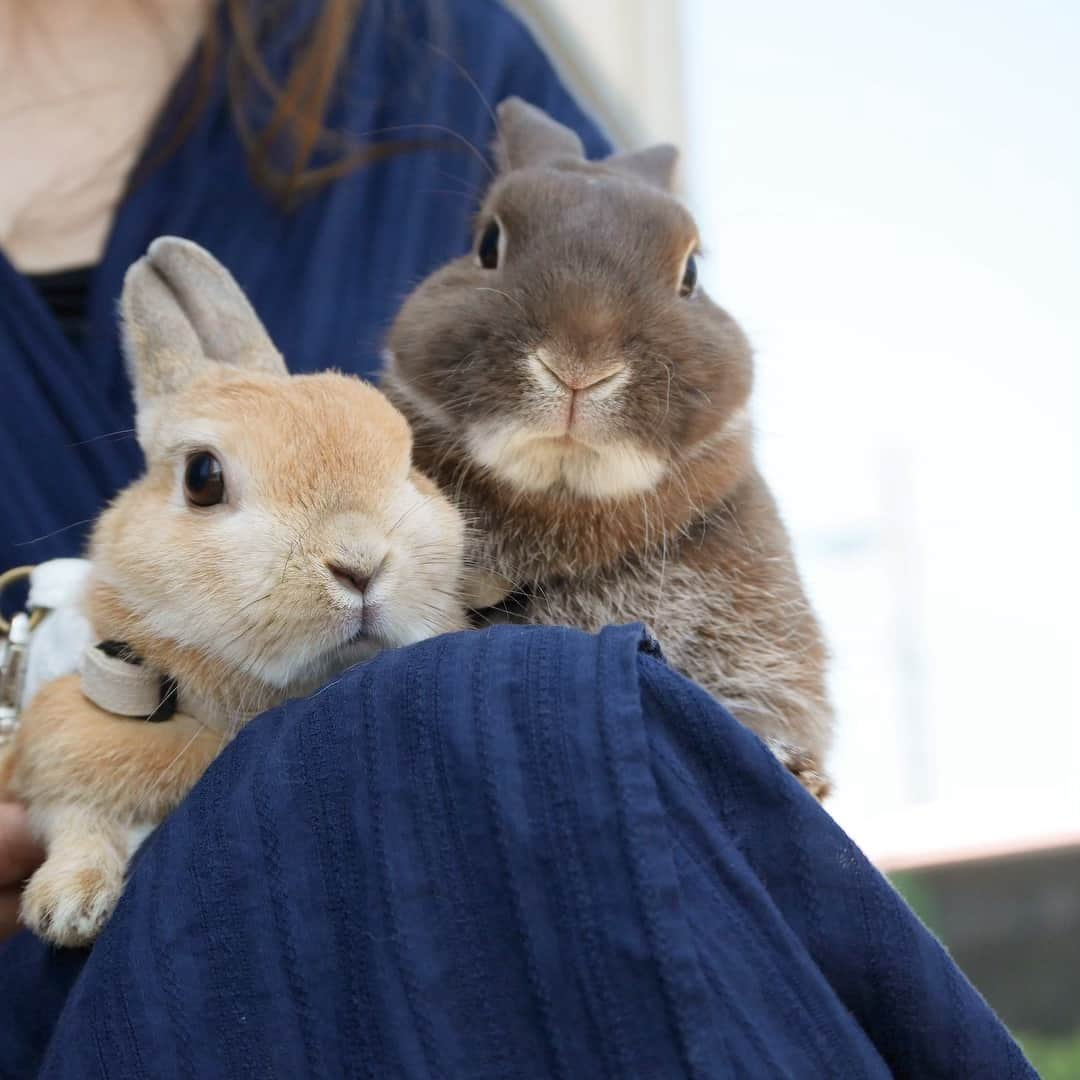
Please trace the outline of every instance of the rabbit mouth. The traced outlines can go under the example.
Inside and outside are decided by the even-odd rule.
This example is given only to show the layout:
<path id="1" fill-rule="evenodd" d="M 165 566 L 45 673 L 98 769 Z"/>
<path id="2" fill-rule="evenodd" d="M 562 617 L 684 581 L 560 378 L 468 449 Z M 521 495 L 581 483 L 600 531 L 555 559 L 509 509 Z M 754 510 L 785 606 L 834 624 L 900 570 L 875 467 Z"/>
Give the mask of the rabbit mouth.
<path id="1" fill-rule="evenodd" d="M 344 644 L 348 647 L 364 644 L 377 648 L 387 647 L 389 643 L 376 631 L 369 626 L 365 622 L 353 631 Z"/>
<path id="2" fill-rule="evenodd" d="M 368 659 L 391 646 L 388 642 L 372 635 L 360 628 L 343 642 L 339 640 L 326 650 L 321 662 L 332 670 Z"/>
<path id="3" fill-rule="evenodd" d="M 572 432 L 568 430 L 560 433 L 546 434 L 539 434 L 534 436 L 532 442 L 546 448 L 549 452 L 569 454 L 597 454 L 598 450 Z"/>
<path id="4" fill-rule="evenodd" d="M 349 619 L 354 624 L 345 643 L 346 647 L 366 645 L 375 650 L 392 647 L 397 643 L 388 635 L 381 602 L 375 601 L 367 603 Z"/>
<path id="5" fill-rule="evenodd" d="M 596 453 L 597 449 L 588 438 L 584 437 L 582 425 L 568 426 L 560 431 L 549 431 L 536 434 L 535 438 L 545 440 L 554 446 L 570 449 L 585 449 Z"/>

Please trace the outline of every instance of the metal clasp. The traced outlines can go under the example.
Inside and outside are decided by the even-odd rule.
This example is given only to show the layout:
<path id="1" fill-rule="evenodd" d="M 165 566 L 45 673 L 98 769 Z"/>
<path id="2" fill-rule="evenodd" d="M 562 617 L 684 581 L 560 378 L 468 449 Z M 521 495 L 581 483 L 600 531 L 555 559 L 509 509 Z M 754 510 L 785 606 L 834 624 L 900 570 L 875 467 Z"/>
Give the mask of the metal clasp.
<path id="1" fill-rule="evenodd" d="M 0 615 L 0 746 L 11 739 L 18 728 L 20 708 L 26 673 L 26 653 L 31 633 L 45 614 L 44 609 L 29 613 L 23 612 L 15 614 L 9 623 Z M 13 583 L 28 579 L 33 570 L 34 566 L 24 566 L 9 570 L 0 575 L 0 594 Z"/>

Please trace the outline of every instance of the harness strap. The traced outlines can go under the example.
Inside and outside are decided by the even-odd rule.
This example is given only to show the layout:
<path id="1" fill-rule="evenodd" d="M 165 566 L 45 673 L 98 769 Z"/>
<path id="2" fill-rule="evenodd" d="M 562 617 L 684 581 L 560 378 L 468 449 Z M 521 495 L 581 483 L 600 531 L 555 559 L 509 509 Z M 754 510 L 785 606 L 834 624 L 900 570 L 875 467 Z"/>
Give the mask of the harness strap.
<path id="1" fill-rule="evenodd" d="M 177 709 L 177 685 L 174 679 L 164 676 L 144 664 L 142 660 L 125 642 L 104 641 L 87 647 L 83 653 L 81 669 L 81 684 L 84 695 L 103 710 L 122 716 L 152 722 L 160 722 L 170 719 Z"/>

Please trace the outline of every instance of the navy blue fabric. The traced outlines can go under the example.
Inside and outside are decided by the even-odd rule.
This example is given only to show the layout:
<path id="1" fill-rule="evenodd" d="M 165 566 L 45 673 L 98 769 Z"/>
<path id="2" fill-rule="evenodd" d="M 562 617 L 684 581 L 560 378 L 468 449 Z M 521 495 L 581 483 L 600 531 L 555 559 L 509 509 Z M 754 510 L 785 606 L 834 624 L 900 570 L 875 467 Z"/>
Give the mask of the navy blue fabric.
<path id="1" fill-rule="evenodd" d="M 117 913 L 90 954 L 50 953 L 25 935 L 0 954 L 0 1077 L 32 1076 L 44 1054 L 44 1077 L 603 1077 L 1030 1077 L 1035 1075 L 989 1009 L 883 878 L 754 737 L 704 692 L 667 668 L 639 627 L 612 628 L 595 637 L 563 629 L 507 627 L 444 637 L 381 656 L 311 698 L 257 718 L 215 764 L 189 798 L 144 847 Z M 72 987 L 47 1048 L 44 1041 L 62 1001 L 57 986 Z"/>
<path id="2" fill-rule="evenodd" d="M 377 371 L 382 337 L 403 297 L 430 271 L 469 248 L 472 213 L 490 177 L 488 160 L 494 122 L 488 106 L 513 93 L 532 101 L 580 132 L 593 156 L 607 152 L 605 139 L 571 99 L 525 28 L 493 0 L 366 0 L 331 125 L 366 141 L 441 140 L 438 148 L 415 150 L 359 170 L 285 214 L 251 179 L 221 86 L 184 146 L 135 185 L 118 212 L 104 258 L 90 286 L 87 339 L 81 349 L 73 346 L 32 284 L 0 256 L 0 547 L 0 568 L 80 553 L 90 523 L 106 502 L 138 473 L 142 461 L 134 439 L 131 397 L 118 345 L 116 306 L 124 272 L 158 234 L 182 235 L 205 245 L 235 273 L 294 372 L 333 367 L 367 376 Z M 295 16 L 283 30 L 270 64 L 281 71 L 317 4 L 293 1 Z M 156 160 L 186 102 L 187 80 L 183 80 L 146 154 L 146 163 Z"/>

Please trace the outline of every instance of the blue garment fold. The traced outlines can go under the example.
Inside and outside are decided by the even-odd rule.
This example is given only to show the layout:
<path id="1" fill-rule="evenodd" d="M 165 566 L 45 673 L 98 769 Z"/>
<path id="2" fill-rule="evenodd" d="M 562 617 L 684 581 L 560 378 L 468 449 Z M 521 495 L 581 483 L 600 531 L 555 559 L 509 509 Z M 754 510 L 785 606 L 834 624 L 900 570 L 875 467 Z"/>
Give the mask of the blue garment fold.
<path id="1" fill-rule="evenodd" d="M 444 637 L 382 655 L 310 697 L 255 719 L 141 851 L 119 910 L 90 954 L 52 953 L 25 935 L 0 954 L 0 1077 L 40 1074 L 47 1077 L 369 1076 L 374 1077 L 1034 1077 L 994 1015 L 889 885 L 753 735 L 704 692 L 668 668 L 640 627 L 613 628 L 594 636 L 564 629 L 505 627 Z"/>

